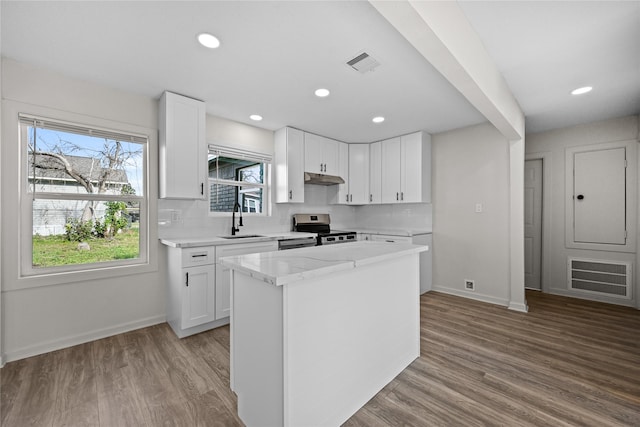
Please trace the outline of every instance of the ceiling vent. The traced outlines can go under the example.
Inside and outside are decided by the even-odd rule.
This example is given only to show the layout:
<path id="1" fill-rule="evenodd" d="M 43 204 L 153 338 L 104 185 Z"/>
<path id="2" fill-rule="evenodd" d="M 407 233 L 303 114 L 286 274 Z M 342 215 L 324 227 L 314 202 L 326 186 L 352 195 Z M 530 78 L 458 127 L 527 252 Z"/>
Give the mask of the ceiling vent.
<path id="1" fill-rule="evenodd" d="M 379 62 L 372 57 L 366 52 L 363 52 L 347 62 L 347 65 L 358 71 L 363 74 L 373 70 L 380 65 Z"/>

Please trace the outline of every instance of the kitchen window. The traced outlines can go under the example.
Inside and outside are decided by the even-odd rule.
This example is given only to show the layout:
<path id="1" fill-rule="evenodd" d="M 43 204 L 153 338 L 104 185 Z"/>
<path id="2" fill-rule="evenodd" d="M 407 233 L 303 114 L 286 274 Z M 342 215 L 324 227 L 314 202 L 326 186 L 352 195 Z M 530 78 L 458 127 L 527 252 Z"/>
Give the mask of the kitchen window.
<path id="1" fill-rule="evenodd" d="M 237 202 L 243 212 L 266 215 L 268 208 L 268 181 L 271 158 L 267 155 L 224 147 L 210 145 L 208 159 L 209 186 L 210 190 L 209 207 L 210 213 L 232 213 Z"/>
<path id="2" fill-rule="evenodd" d="M 30 276 L 51 273 L 82 271 L 127 265 L 135 265 L 147 263 L 147 159 L 147 137 L 21 114 L 19 118 L 22 155 L 22 177 L 21 206 L 23 213 L 21 224 L 22 242 L 22 276 Z"/>

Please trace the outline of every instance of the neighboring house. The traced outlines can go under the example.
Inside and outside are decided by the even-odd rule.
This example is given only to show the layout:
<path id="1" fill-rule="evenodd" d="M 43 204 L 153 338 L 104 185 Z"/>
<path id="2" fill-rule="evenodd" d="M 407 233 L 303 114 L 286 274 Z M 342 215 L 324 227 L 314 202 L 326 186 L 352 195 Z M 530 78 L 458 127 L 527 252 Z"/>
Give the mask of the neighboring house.
<path id="1" fill-rule="evenodd" d="M 236 201 L 239 203 L 243 212 L 261 212 L 262 189 L 251 186 L 239 186 L 212 183 L 210 191 L 210 212 L 232 212 Z M 208 161 L 208 175 L 210 179 L 217 179 L 231 181 L 242 181 L 250 183 L 253 182 L 259 183 L 263 181 L 263 175 L 262 164 L 244 161 L 239 161 L 236 159 L 224 157 L 213 158 Z"/>
<path id="2" fill-rule="evenodd" d="M 36 164 L 33 163 L 33 155 L 29 155 L 30 170 L 29 175 L 29 183 L 30 189 L 40 193 L 64 193 L 87 194 L 86 188 L 64 170 L 60 162 L 48 156 L 36 155 Z M 84 200 L 48 200 L 39 198 L 33 201 L 33 234 L 43 236 L 61 234 L 65 234 L 65 224 L 72 218 L 79 218 L 88 202 Z M 65 155 L 72 168 L 79 174 L 89 179 L 98 193 L 98 182 L 107 174 L 106 189 L 102 194 L 121 194 L 122 188 L 130 182 L 124 170 L 109 170 L 101 167 L 99 159 L 88 157 Z M 104 202 L 98 202 L 94 208 L 95 218 L 103 217 L 106 207 Z"/>

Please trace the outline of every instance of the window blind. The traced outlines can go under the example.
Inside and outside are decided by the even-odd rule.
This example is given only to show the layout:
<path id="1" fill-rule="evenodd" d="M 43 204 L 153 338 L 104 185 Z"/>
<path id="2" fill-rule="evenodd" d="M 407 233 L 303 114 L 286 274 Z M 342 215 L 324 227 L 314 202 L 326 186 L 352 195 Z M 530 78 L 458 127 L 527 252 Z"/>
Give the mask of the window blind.
<path id="1" fill-rule="evenodd" d="M 19 122 L 24 125 L 33 126 L 38 128 L 92 136 L 117 141 L 124 141 L 144 144 L 148 142 L 147 136 L 127 133 L 127 134 L 115 132 L 98 128 L 81 126 L 71 123 L 23 114 L 19 114 Z"/>
<path id="2" fill-rule="evenodd" d="M 209 144 L 208 148 L 210 154 L 212 154 L 223 157 L 227 157 L 263 163 L 271 163 L 272 159 L 272 156 L 267 154 L 253 152 L 235 148 L 228 147 Z"/>

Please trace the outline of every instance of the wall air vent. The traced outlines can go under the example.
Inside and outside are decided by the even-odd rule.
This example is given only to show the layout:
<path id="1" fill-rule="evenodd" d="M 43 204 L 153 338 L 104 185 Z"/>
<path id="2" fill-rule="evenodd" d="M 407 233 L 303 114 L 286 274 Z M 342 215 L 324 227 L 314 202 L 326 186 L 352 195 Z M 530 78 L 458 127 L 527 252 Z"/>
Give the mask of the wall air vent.
<path id="1" fill-rule="evenodd" d="M 379 62 L 372 57 L 366 52 L 363 52 L 346 62 L 349 66 L 363 74 L 373 70 L 380 65 Z"/>
<path id="2" fill-rule="evenodd" d="M 620 298 L 631 299 L 631 264 L 623 262 L 615 262 L 609 261 L 568 258 L 568 285 L 569 289 L 601 295 Z"/>

